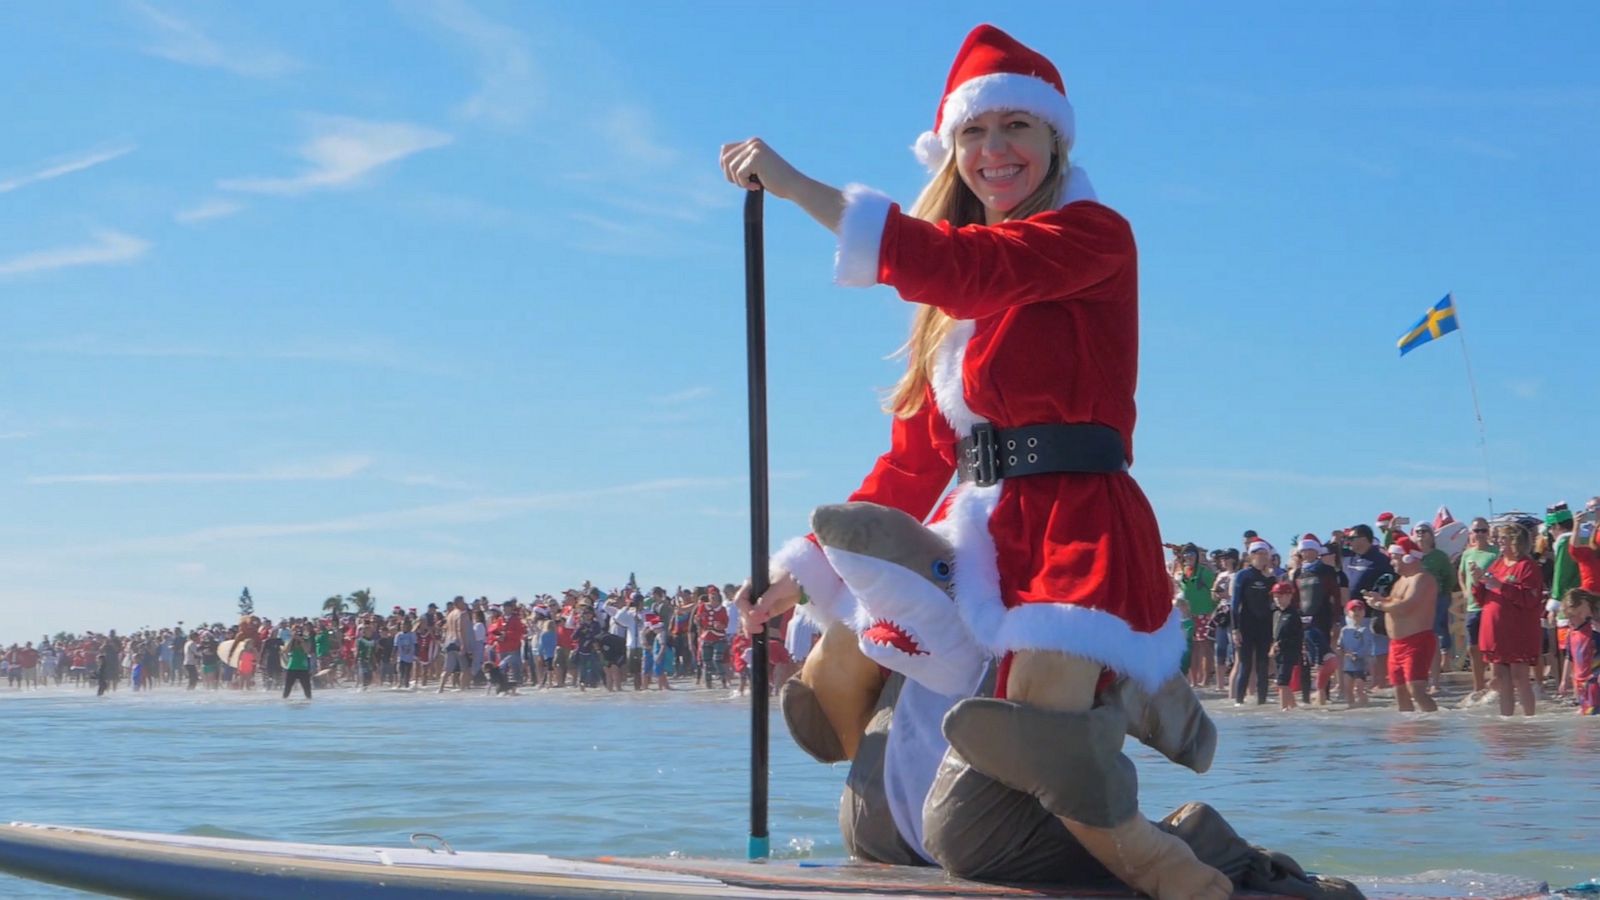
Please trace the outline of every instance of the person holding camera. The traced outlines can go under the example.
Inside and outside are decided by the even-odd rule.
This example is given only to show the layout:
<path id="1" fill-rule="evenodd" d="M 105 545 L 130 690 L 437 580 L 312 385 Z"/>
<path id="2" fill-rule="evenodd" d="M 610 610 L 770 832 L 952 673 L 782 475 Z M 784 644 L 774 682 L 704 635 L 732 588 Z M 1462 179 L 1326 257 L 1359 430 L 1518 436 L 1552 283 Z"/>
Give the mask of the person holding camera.
<path id="1" fill-rule="evenodd" d="M 1500 555 L 1485 571 L 1474 565 L 1469 571 L 1475 594 L 1482 609 L 1479 637 L 1482 655 L 1493 671 L 1493 682 L 1502 716 L 1512 716 L 1516 700 L 1521 702 L 1524 715 L 1531 716 L 1535 713 L 1530 670 L 1537 662 L 1541 651 L 1544 578 L 1531 555 L 1531 537 L 1526 529 L 1516 524 L 1501 525 L 1497 535 Z"/>
<path id="2" fill-rule="evenodd" d="M 284 671 L 285 677 L 282 695 L 283 699 L 288 699 L 294 686 L 298 683 L 302 687 L 305 699 L 310 700 L 312 696 L 310 661 L 314 647 L 311 640 L 307 638 L 304 625 L 296 625 L 289 641 L 284 650 Z"/>

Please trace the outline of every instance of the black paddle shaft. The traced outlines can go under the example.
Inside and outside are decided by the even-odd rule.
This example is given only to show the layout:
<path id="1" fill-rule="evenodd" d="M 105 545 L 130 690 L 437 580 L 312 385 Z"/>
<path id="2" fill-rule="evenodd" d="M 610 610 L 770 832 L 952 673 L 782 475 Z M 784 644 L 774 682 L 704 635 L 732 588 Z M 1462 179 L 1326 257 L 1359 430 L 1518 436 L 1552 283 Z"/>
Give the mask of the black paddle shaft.
<path id="1" fill-rule="evenodd" d="M 751 599 L 757 599 L 768 590 L 769 518 L 764 290 L 763 190 L 748 191 L 744 207 L 747 337 L 747 374 L 749 441 Z M 769 856 L 768 817 L 768 703 L 769 683 L 767 627 L 752 634 L 751 685 L 751 784 L 749 857 L 756 860 Z"/>

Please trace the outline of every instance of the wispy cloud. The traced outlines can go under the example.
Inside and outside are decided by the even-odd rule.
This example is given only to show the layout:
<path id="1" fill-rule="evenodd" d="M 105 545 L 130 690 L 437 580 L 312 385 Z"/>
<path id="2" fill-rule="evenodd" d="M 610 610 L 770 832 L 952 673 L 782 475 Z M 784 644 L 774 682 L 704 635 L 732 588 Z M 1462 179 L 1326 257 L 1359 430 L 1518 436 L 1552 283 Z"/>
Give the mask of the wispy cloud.
<path id="1" fill-rule="evenodd" d="M 477 489 L 472 485 L 461 480 L 426 474 L 411 474 L 399 476 L 389 479 L 396 483 L 409 486 L 437 488 L 444 490 L 469 491 Z"/>
<path id="2" fill-rule="evenodd" d="M 654 167 L 668 165 L 678 160 L 678 152 L 659 141 L 655 135 L 656 128 L 648 111 L 642 107 L 632 104 L 623 104 L 613 108 L 601 121 L 601 129 L 610 139 L 610 147 L 628 163 L 639 166 Z"/>
<path id="3" fill-rule="evenodd" d="M 1487 108 L 1533 109 L 1566 109 L 1575 110 L 1600 108 L 1600 87 L 1590 86 L 1515 87 L 1493 88 L 1448 88 L 1432 86 L 1401 86 L 1397 85 L 1315 91 L 1304 96 L 1300 101 L 1327 104 L 1352 104 L 1375 108 L 1465 109 L 1477 112 Z"/>
<path id="4" fill-rule="evenodd" d="M 174 214 L 174 220 L 181 224 L 194 224 L 229 217 L 237 214 L 245 209 L 245 205 L 236 201 L 218 198 L 206 201 L 195 206 L 181 210 Z"/>
<path id="5" fill-rule="evenodd" d="M 118 158 L 134 151 L 136 147 L 131 144 L 108 149 L 86 153 L 69 158 L 54 160 L 31 172 L 0 181 L 0 193 L 6 193 L 31 185 L 88 169 Z"/>
<path id="6" fill-rule="evenodd" d="M 1452 148 L 1471 155 L 1501 161 L 1512 161 L 1518 158 L 1516 153 L 1500 145 L 1478 139 L 1458 136 L 1451 139 L 1446 144 Z"/>
<path id="7" fill-rule="evenodd" d="M 436 0 L 416 8 L 472 56 L 478 82 L 474 93 L 459 105 L 458 112 L 465 118 L 505 126 L 521 125 L 540 106 L 545 95 L 545 82 L 530 50 L 526 36 L 516 29 L 488 18 L 463 0 Z"/>
<path id="8" fill-rule="evenodd" d="M 150 242 L 118 231 L 106 230 L 94 233 L 96 241 L 92 243 L 32 252 L 0 261 L 0 277 L 84 266 L 118 264 L 132 261 L 144 256 L 151 246 Z"/>
<path id="9" fill-rule="evenodd" d="M 1449 491 L 1474 491 L 1483 488 L 1482 479 L 1450 474 L 1385 475 L 1376 473 L 1349 476 L 1298 472 L 1285 470 L 1167 467 L 1153 468 L 1142 471 L 1144 477 L 1175 478 L 1233 485 L 1254 484 L 1273 484 L 1323 491 L 1344 488 L 1358 488 L 1407 493 Z"/>
<path id="10" fill-rule="evenodd" d="M 654 398 L 654 403 L 662 405 L 672 405 L 685 403 L 705 398 L 713 395 L 713 389 L 708 386 L 696 386 Z"/>
<path id="11" fill-rule="evenodd" d="M 567 219 L 583 227 L 571 230 L 567 238 L 569 247 L 575 250 L 602 255 L 654 259 L 676 257 L 695 252 L 704 253 L 713 250 L 715 245 L 685 234 L 681 228 L 674 228 L 636 217 L 621 220 L 582 211 L 568 213 Z"/>
<path id="12" fill-rule="evenodd" d="M 310 165 L 299 173 L 288 177 L 251 177 L 222 180 L 218 185 L 221 189 L 248 193 L 296 195 L 316 190 L 340 188 L 359 184 L 368 174 L 417 153 L 451 144 L 452 136 L 436 130 L 406 122 L 381 122 L 342 117 L 317 116 L 313 118 L 313 135 L 296 153 Z"/>
<path id="13" fill-rule="evenodd" d="M 8 431 L 0 432 L 0 441 L 19 440 L 30 439 L 37 436 L 36 432 L 18 430 L 16 431 Z"/>
<path id="14" fill-rule="evenodd" d="M 1522 399 L 1537 399 L 1541 392 L 1543 379 L 1535 377 L 1511 379 L 1506 385 L 1513 395 Z"/>
<path id="15" fill-rule="evenodd" d="M 143 18 L 152 31 L 155 40 L 141 48 L 146 54 L 182 64 L 206 68 L 214 68 L 250 78 L 272 78 L 282 76 L 304 68 L 303 62 L 282 52 L 243 43 L 224 43 L 213 37 L 191 22 L 139 0 L 130 0 L 128 6 Z"/>
<path id="16" fill-rule="evenodd" d="M 106 485 L 183 484 L 320 481 L 344 480 L 358 475 L 370 467 L 372 460 L 368 456 L 351 455 L 310 462 L 271 467 L 247 472 L 112 473 L 34 476 L 25 480 L 29 485 L 87 484 Z"/>
<path id="17" fill-rule="evenodd" d="M 581 507 L 588 508 L 609 499 L 624 499 L 717 487 L 737 486 L 746 482 L 743 477 L 683 477 L 646 480 L 593 489 L 481 497 L 461 501 L 311 521 L 220 526 L 170 536 L 123 541 L 99 547 L 85 548 L 85 552 L 188 551 L 199 545 L 311 535 L 348 534 L 415 529 L 503 520 L 538 510 Z"/>
<path id="18" fill-rule="evenodd" d="M 161 359 L 307 361 L 386 368 L 428 374 L 445 374 L 451 370 L 426 361 L 383 337 L 301 338 L 280 343 L 255 345 L 231 343 L 226 346 L 170 342 L 153 342 L 125 338 L 109 339 L 95 334 L 83 334 L 70 337 L 18 345 L 15 349 L 25 352 L 100 357 L 120 357 Z"/>

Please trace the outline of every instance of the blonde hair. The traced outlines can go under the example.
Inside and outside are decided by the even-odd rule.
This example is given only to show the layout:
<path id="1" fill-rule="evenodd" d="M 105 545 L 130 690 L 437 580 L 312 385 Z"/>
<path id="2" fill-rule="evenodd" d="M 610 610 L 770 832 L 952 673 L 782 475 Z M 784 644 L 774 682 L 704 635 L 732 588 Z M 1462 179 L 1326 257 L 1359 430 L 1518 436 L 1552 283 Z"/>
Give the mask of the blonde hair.
<path id="1" fill-rule="evenodd" d="M 1530 556 L 1532 552 L 1532 540 L 1527 529 L 1517 524 L 1508 523 L 1500 526 L 1497 536 L 1502 537 L 1509 534 L 1515 539 L 1515 554 L 1514 559 L 1520 559 Z"/>
<path id="2" fill-rule="evenodd" d="M 914 315 L 909 339 L 894 355 L 907 357 L 907 369 L 887 397 L 883 409 L 900 418 L 909 418 L 921 410 L 937 350 L 956 321 L 935 306 L 920 305 Z M 985 223 L 985 210 L 982 203 L 960 177 L 956 165 L 956 153 L 952 151 L 942 169 L 932 177 L 908 212 L 910 216 L 932 223 L 947 222 L 954 228 Z M 1050 167 L 1036 191 L 1005 215 L 1006 220 L 1021 219 L 1060 207 L 1069 168 L 1067 149 L 1059 134 L 1053 134 L 1053 151 Z"/>

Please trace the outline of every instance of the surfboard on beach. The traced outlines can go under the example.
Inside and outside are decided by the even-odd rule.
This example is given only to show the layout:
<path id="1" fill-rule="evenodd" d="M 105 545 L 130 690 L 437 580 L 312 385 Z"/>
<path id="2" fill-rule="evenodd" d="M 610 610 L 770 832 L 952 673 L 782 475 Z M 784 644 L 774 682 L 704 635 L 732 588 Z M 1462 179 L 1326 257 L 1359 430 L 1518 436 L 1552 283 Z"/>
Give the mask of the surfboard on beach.
<path id="1" fill-rule="evenodd" d="M 435 838 L 411 847 L 347 846 L 216 838 L 15 823 L 0 827 L 0 872 L 83 890 L 131 898 L 224 898 L 278 900 L 286 897 L 395 898 L 553 898 L 579 900 L 604 897 L 673 898 L 812 898 L 832 896 L 868 900 L 876 898 L 1037 897 L 1130 900 L 1138 895 L 1124 889 L 1073 889 L 971 882 L 952 878 L 935 869 L 846 862 L 779 861 L 760 863 L 715 860 L 599 858 L 583 861 L 535 854 L 454 851 Z M 1392 879 L 1357 879 L 1371 900 L 1407 898 L 1513 900 L 1548 896 L 1544 884 L 1521 879 L 1464 872 L 1439 872 Z M 1264 900 L 1272 895 L 1243 893 L 1236 896 Z"/>

